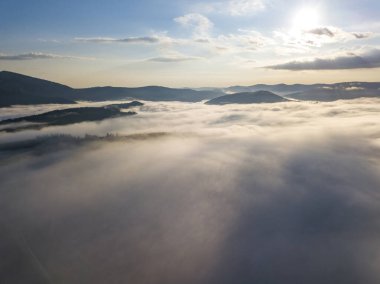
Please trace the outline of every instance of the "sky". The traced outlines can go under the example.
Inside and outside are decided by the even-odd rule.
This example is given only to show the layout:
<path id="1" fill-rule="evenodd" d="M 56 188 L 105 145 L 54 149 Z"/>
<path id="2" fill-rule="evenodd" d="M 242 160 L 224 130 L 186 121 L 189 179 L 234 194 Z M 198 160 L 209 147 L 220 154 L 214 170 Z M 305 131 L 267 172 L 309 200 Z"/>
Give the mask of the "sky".
<path id="1" fill-rule="evenodd" d="M 328 83 L 348 81 L 380 81 L 380 20 L 378 16 L 380 2 L 373 0 L 356 1 L 352 0 L 321 1 L 287 0 L 219 0 L 200 1 L 179 0 L 175 1 L 153 0 L 64 1 L 54 0 L 0 0 L 0 70 L 7 70 L 47 79 L 76 87 L 101 86 L 130 86 L 161 85 L 175 87 L 222 87 L 234 85 L 250 85 L 260 83 Z"/>

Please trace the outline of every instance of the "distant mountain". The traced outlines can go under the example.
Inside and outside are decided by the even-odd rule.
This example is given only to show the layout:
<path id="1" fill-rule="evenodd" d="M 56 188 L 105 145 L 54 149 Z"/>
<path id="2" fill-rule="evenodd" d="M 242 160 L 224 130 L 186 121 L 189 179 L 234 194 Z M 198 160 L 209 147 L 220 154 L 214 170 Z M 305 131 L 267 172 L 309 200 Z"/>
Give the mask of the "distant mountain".
<path id="1" fill-rule="evenodd" d="M 307 85 L 299 84 L 289 85 L 285 84 L 267 85 L 262 84 L 249 86 L 233 86 L 222 90 L 227 93 L 250 92 L 254 92 L 260 90 L 264 90 L 276 93 L 289 98 L 300 100 L 332 101 L 343 99 L 353 99 L 363 97 L 380 97 L 380 83 L 374 82 L 346 82 L 348 83 L 325 84 L 319 84 Z"/>
<path id="2" fill-rule="evenodd" d="M 229 93 L 251 92 L 254 92 L 262 90 L 271 92 L 283 95 L 307 90 L 315 88 L 315 87 L 319 85 L 308 85 L 296 84 L 292 85 L 282 84 L 271 85 L 261 84 L 256 84 L 258 85 L 246 86 L 234 86 L 223 89 L 224 92 Z"/>
<path id="3" fill-rule="evenodd" d="M 149 86 L 145 87 L 132 88 L 116 87 L 100 87 L 81 89 L 74 90 L 74 94 L 73 97 L 78 100 L 96 101 L 113 100 L 118 100 L 130 98 L 135 99 L 151 101 L 172 101 L 195 102 L 214 98 L 224 94 L 222 91 L 198 91 L 190 89 L 177 89 L 158 86 Z"/>
<path id="4" fill-rule="evenodd" d="M 63 85 L 15 73 L 4 71 L 0 72 L 0 108 L 17 104 L 23 105 L 36 104 L 73 104 L 76 102 L 68 97 L 72 91 L 71 88 Z"/>
<path id="5" fill-rule="evenodd" d="M 224 94 L 221 90 L 210 90 L 198 91 L 190 89 L 176 89 L 157 86 L 151 86 L 135 88 L 113 87 L 99 87 L 79 89 L 74 89 L 64 85 L 7 71 L 2 71 L 0 74 L 0 108 L 17 104 L 23 105 L 28 104 L 70 103 L 81 100 L 90 101 L 122 100 L 127 99 L 137 99 L 151 101 L 172 101 L 195 102 L 214 98 Z"/>
<path id="6" fill-rule="evenodd" d="M 207 104 L 212 105 L 238 104 L 250 104 L 267 103 L 271 103 L 284 102 L 288 100 L 271 92 L 265 91 L 259 91 L 255 92 L 246 92 L 227 95 L 222 96 L 211 100 L 205 103 Z"/>
<path id="7" fill-rule="evenodd" d="M 152 101 L 172 101 L 195 102 L 206 100 L 211 100 L 229 93 L 250 93 L 260 91 L 266 91 L 275 93 L 290 98 L 301 100 L 334 101 L 340 99 L 350 99 L 362 97 L 380 97 L 380 83 L 353 82 L 332 84 L 319 84 L 307 85 L 299 84 L 289 85 L 285 84 L 269 85 L 261 84 L 249 86 L 235 86 L 223 89 L 213 88 L 201 88 L 197 89 L 181 88 L 169 88 L 158 86 L 151 86 L 134 88 L 120 87 L 100 87 L 76 89 L 60 84 L 7 71 L 2 71 L 0 74 L 0 107 L 5 107 L 18 104 L 20 105 L 37 104 L 72 104 L 78 101 L 95 101 L 118 100 L 132 99 Z"/>
<path id="8" fill-rule="evenodd" d="M 347 100 L 365 97 L 376 97 L 380 98 L 380 83 L 369 83 L 354 82 L 350 83 L 341 83 L 337 84 L 320 86 L 318 87 L 289 94 L 286 97 L 299 100 L 332 101 L 341 100 Z"/>

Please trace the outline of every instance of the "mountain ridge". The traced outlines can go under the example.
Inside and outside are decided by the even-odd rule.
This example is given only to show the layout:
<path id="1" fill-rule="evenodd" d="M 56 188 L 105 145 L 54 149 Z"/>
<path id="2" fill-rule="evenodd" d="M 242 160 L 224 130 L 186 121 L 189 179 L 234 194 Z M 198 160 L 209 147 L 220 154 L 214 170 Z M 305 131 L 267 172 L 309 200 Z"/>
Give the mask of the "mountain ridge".
<path id="1" fill-rule="evenodd" d="M 268 91 L 258 91 L 256 92 L 245 92 L 226 95 L 216 98 L 206 102 L 206 104 L 211 105 L 216 105 L 237 104 L 251 104 L 270 103 L 285 102 L 290 100 L 284 98 L 273 93 Z"/>
<path id="2" fill-rule="evenodd" d="M 224 94 L 222 91 L 198 91 L 190 89 L 169 88 L 160 86 L 150 86 L 131 88 L 133 87 L 97 87 L 76 89 L 57 83 L 8 71 L 0 71 L 0 107 L 4 107 L 19 104 L 64 103 L 74 103 L 81 100 L 92 101 L 120 100 L 129 99 L 136 99 L 152 101 L 172 101 L 195 102 L 214 98 Z"/>
<path id="3" fill-rule="evenodd" d="M 343 99 L 353 99 L 363 97 L 380 97 L 380 82 L 346 82 L 331 84 L 287 84 L 283 83 L 279 84 L 259 84 L 248 86 L 233 86 L 225 88 L 199 88 L 195 89 L 187 88 L 171 88 L 162 86 L 124 87 L 101 86 L 85 88 L 74 88 L 58 83 L 9 71 L 0 71 L 0 107 L 6 107 L 14 105 L 55 104 L 74 104 L 78 101 L 95 101 L 118 100 L 133 99 L 151 101 L 172 101 L 193 102 L 208 101 L 227 94 L 249 92 L 268 91 L 290 99 L 304 100 L 331 101 Z"/>

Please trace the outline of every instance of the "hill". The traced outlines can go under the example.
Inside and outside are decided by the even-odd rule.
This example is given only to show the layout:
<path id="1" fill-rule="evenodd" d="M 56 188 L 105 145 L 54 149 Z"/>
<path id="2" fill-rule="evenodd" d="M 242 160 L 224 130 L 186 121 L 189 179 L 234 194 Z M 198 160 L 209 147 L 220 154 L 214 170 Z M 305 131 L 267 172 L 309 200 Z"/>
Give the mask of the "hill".
<path id="1" fill-rule="evenodd" d="M 4 107 L 19 104 L 19 105 L 40 104 L 73 104 L 76 102 L 70 99 L 69 94 L 74 90 L 67 86 L 45 80 L 35 78 L 11 72 L 3 71 L 0 74 L 0 107 Z"/>
<path id="2" fill-rule="evenodd" d="M 29 129 L 40 129 L 47 126 L 59 126 L 77 123 L 95 121 L 99 121 L 111 118 L 134 115 L 137 113 L 135 112 L 124 112 L 120 110 L 131 106 L 127 106 L 109 105 L 111 106 L 97 107 L 88 107 L 72 108 L 50 111 L 45 113 L 0 121 L 0 126 L 3 126 L 0 131 L 11 132 Z"/>
<path id="3" fill-rule="evenodd" d="M 41 79 L 6 71 L 0 72 L 0 107 L 5 107 L 15 105 L 44 104 L 73 104 L 77 101 L 100 101 L 133 99 L 151 101 L 168 101 L 199 102 L 205 100 L 212 100 L 228 93 L 243 94 L 254 93 L 260 91 L 265 91 L 275 93 L 285 97 L 300 100 L 332 101 L 342 99 L 353 99 L 363 97 L 380 97 L 380 83 L 351 82 L 332 84 L 314 84 L 310 85 L 300 84 L 295 84 L 291 85 L 283 84 L 269 85 L 261 84 L 249 86 L 234 86 L 222 89 L 214 88 L 202 88 L 198 89 L 178 88 L 170 88 L 159 86 L 151 86 L 131 88 L 127 87 L 114 87 L 108 86 L 76 89 L 60 84 Z M 250 103 L 258 103 L 254 101 Z"/>
<path id="4" fill-rule="evenodd" d="M 206 104 L 213 105 L 238 104 L 250 104 L 267 103 L 271 103 L 284 102 L 288 100 L 271 92 L 265 91 L 258 91 L 256 92 L 246 92 L 227 95 L 216 98 L 206 102 Z"/>
<path id="5" fill-rule="evenodd" d="M 254 92 L 260 90 L 264 90 L 276 93 L 289 98 L 300 100 L 332 101 L 344 99 L 353 99 L 363 97 L 380 97 L 380 83 L 376 82 L 343 82 L 345 83 L 327 84 L 311 84 L 313 85 L 295 84 L 291 85 L 283 84 L 269 85 L 261 84 L 249 86 L 233 86 L 222 90 L 229 93 L 250 92 Z"/>

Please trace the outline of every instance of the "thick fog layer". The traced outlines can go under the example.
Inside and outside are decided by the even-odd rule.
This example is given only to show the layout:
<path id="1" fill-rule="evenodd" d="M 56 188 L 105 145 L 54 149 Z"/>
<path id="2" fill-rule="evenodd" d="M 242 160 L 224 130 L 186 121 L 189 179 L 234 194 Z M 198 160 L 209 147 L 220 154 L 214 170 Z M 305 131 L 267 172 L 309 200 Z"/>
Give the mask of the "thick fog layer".
<path id="1" fill-rule="evenodd" d="M 6 283 L 216 283 L 306 283 L 343 284 L 356 283 L 376 284 L 380 282 L 380 131 L 379 123 L 380 101 L 372 98 L 328 103 L 296 102 L 243 106 L 212 106 L 182 103 L 148 103 L 136 110 L 139 115 L 91 123 L 85 123 L 62 127 L 50 127 L 42 130 L 0 134 L 0 143 L 59 133 L 81 136 L 87 133 L 101 136 L 111 133 L 121 136 L 135 135 L 135 139 L 93 142 L 75 147 L 66 147 L 43 151 L 5 152 L 0 159 L 0 255 L 0 273 Z M 36 113 L 35 109 L 9 108 L 4 116 L 13 117 L 25 112 Z"/>

